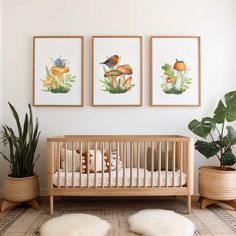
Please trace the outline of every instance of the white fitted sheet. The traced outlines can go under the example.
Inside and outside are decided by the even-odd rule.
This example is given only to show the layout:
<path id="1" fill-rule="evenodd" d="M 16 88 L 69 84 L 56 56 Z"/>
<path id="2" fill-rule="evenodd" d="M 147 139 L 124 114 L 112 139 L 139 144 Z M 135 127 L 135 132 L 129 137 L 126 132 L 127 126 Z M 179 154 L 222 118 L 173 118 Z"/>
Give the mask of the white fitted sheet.
<path id="1" fill-rule="evenodd" d="M 64 188 L 65 184 L 65 173 L 62 169 L 58 172 L 54 173 L 53 178 L 53 184 L 58 187 L 58 173 L 59 175 L 59 186 Z M 137 172 L 138 168 L 132 168 L 132 186 L 134 187 L 138 186 L 137 183 L 138 176 Z M 130 168 L 125 168 L 125 186 L 130 187 L 130 178 L 131 174 Z M 174 176 L 174 186 L 180 186 L 180 170 L 176 170 Z M 73 186 L 73 177 L 72 172 L 67 172 L 66 181 L 68 187 Z M 140 168 L 139 171 L 139 185 L 140 187 L 144 186 L 144 169 Z M 146 186 L 152 186 L 152 180 L 151 171 L 146 170 Z M 74 172 L 74 184 L 76 187 L 80 187 L 80 172 Z M 167 178 L 168 179 L 167 183 L 168 187 L 173 186 L 173 171 L 168 171 Z M 102 184 L 102 173 L 96 173 L 96 186 L 101 188 Z M 123 187 L 123 169 L 118 171 L 118 186 Z M 158 171 L 153 171 L 153 186 L 158 186 L 158 182 L 159 175 Z M 111 186 L 116 188 L 116 171 L 111 171 Z M 161 171 L 161 186 L 166 186 L 166 171 Z M 89 177 L 89 186 L 94 188 L 94 184 L 95 174 L 90 172 Z M 109 187 L 109 173 L 104 173 L 104 187 Z M 82 186 L 87 188 L 87 174 L 82 174 Z M 187 181 L 187 175 L 182 172 L 182 185 L 185 185 Z"/>

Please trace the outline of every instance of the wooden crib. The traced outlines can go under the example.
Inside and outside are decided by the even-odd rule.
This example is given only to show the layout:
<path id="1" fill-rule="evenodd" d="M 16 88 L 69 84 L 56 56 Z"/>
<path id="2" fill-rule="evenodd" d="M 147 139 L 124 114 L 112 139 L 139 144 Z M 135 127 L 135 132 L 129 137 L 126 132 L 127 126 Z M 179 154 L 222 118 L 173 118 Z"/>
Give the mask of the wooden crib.
<path id="1" fill-rule="evenodd" d="M 188 137 L 173 135 L 105 135 L 68 135 L 64 136 L 47 138 L 47 153 L 48 165 L 47 178 L 48 182 L 47 187 L 48 194 L 50 197 L 50 214 L 53 215 L 53 197 L 56 196 L 187 196 L 188 212 L 191 213 L 191 196 L 193 193 L 193 162 L 194 148 L 193 139 Z"/>

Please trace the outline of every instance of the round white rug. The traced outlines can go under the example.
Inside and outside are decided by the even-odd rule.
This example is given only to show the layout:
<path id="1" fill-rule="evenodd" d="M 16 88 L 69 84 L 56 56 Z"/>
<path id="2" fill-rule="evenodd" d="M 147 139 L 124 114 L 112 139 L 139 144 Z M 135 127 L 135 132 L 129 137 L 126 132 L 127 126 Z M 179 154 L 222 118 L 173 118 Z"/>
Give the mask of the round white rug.
<path id="1" fill-rule="evenodd" d="M 143 210 L 133 215 L 128 218 L 128 222 L 130 226 L 130 231 L 131 231 L 147 236 L 192 236 L 194 233 L 195 227 L 193 223 L 185 217 L 178 214 L 172 211 L 167 210 L 151 209 L 146 209 L 148 210 Z"/>
<path id="2" fill-rule="evenodd" d="M 42 225 L 40 229 L 40 235 L 43 236 L 91 236 L 95 235 L 98 236 L 105 236 L 109 230 L 110 229 L 110 225 L 104 220 L 96 216 L 91 215 L 87 214 L 67 214 L 54 218 L 53 218 Z"/>

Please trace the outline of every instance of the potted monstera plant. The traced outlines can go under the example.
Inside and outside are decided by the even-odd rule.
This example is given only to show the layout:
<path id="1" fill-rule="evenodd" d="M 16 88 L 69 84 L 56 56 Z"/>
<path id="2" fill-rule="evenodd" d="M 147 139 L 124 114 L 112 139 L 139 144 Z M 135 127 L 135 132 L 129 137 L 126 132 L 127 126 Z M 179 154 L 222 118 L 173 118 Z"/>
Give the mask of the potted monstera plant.
<path id="1" fill-rule="evenodd" d="M 8 103 L 10 107 L 11 111 L 16 123 L 17 128 L 17 132 L 7 125 L 2 126 L 1 136 L 1 140 L 6 147 L 6 144 L 9 148 L 9 153 L 5 154 L 1 152 L 0 153 L 5 160 L 10 163 L 10 171 L 8 175 L 5 179 L 3 189 L 3 197 L 4 199 L 1 206 L 1 211 L 7 208 L 13 207 L 22 203 L 27 203 L 33 207 L 38 209 L 38 203 L 36 199 L 39 192 L 39 183 L 38 176 L 34 173 L 34 169 L 35 163 L 39 156 L 35 156 L 35 153 L 39 138 L 40 135 L 38 119 L 36 117 L 36 122 L 34 126 L 32 111 L 30 104 L 28 105 L 29 109 L 29 113 L 26 112 L 23 125 L 21 123 L 17 112 L 12 104 Z"/>
<path id="2" fill-rule="evenodd" d="M 205 140 L 197 140 L 194 148 L 207 158 L 216 157 L 219 162 L 219 166 L 204 166 L 199 168 L 199 188 L 201 207 L 203 208 L 218 201 L 221 201 L 235 208 L 236 210 L 236 173 L 235 168 L 231 167 L 236 163 L 236 159 L 233 148 L 236 143 L 236 130 L 228 124 L 236 120 L 236 91 L 232 91 L 224 95 L 224 98 L 219 101 L 214 113 L 213 117 L 204 117 L 199 121 L 195 119 L 189 123 L 188 127 L 192 132 Z"/>

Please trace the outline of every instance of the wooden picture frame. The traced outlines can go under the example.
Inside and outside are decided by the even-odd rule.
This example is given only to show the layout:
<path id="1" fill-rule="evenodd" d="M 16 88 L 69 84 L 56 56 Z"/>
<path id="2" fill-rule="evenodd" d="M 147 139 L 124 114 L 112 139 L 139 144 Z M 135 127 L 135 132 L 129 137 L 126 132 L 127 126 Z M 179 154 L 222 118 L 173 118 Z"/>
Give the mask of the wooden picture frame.
<path id="1" fill-rule="evenodd" d="M 80 107 L 83 106 L 83 83 L 84 81 L 83 76 L 84 40 L 83 36 L 34 36 L 33 39 L 33 106 L 76 106 Z"/>
<path id="2" fill-rule="evenodd" d="M 200 36 L 151 36 L 150 40 L 151 42 L 151 106 L 170 107 L 199 107 L 201 104 L 201 53 Z"/>
<path id="3" fill-rule="evenodd" d="M 92 36 L 92 64 L 93 68 L 92 83 L 92 106 L 142 106 L 142 36 Z"/>

